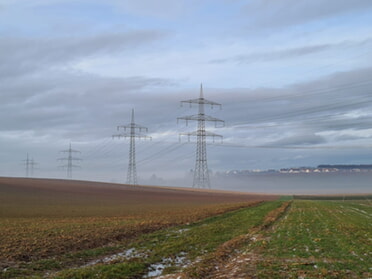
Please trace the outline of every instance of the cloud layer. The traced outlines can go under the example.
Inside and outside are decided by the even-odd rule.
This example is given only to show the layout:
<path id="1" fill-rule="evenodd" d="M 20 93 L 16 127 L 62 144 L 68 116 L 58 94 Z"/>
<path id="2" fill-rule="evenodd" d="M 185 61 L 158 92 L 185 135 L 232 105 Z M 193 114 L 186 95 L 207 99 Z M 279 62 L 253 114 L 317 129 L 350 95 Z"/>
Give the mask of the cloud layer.
<path id="1" fill-rule="evenodd" d="M 368 155 L 372 133 L 370 121 L 372 115 L 371 80 L 371 19 L 365 15 L 372 10 L 371 1 L 315 1 L 309 2 L 289 1 L 215 1 L 211 2 L 159 1 L 155 9 L 149 1 L 108 1 L 104 4 L 98 1 L 4 1 L 0 9 L 0 117 L 1 175 L 24 175 L 22 161 L 29 152 L 39 163 L 37 176 L 61 177 L 65 174 L 57 169 L 59 150 L 65 150 L 71 141 L 74 148 L 82 150 L 84 168 L 76 174 L 76 178 L 120 181 L 124 180 L 128 153 L 128 141 L 111 140 L 111 135 L 116 134 L 116 126 L 129 124 L 131 108 L 135 109 L 137 122 L 149 128 L 150 142 L 138 142 L 138 166 L 143 180 L 155 175 L 175 183 L 176 179 L 189 179 L 189 172 L 194 166 L 194 143 L 180 142 L 178 134 L 196 129 L 196 123 L 177 123 L 177 117 L 197 113 L 197 107 L 180 106 L 179 101 L 198 97 L 200 83 L 203 82 L 205 97 L 224 105 L 222 110 L 206 108 L 207 114 L 226 120 L 226 126 L 218 129 L 208 125 L 209 131 L 224 135 L 224 144 L 211 145 L 208 152 L 210 169 L 216 170 L 273 168 L 330 163 L 370 163 Z"/>

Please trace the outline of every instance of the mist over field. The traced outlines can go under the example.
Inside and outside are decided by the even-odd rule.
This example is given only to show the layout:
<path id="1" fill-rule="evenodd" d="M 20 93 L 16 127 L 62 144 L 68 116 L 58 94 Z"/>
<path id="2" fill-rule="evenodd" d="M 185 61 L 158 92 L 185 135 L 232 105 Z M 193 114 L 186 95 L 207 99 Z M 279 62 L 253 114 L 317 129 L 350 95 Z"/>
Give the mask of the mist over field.
<path id="1" fill-rule="evenodd" d="M 358 173 L 343 173 L 319 173 L 303 174 L 267 173 L 240 175 L 215 174 L 210 177 L 212 189 L 232 191 L 261 193 L 287 195 L 310 194 L 366 194 L 371 193 L 372 172 Z M 146 180 L 142 180 L 144 184 L 164 186 L 178 186 L 189 187 L 192 183 L 192 172 L 182 178 L 169 180 L 165 180 L 157 177 Z"/>
<path id="2" fill-rule="evenodd" d="M 263 174 L 251 175 L 240 177 L 218 177 L 213 178 L 213 185 L 220 189 L 230 189 L 236 191 L 259 192 L 266 193 L 289 194 L 346 194 L 371 193 L 371 189 L 372 173 L 367 173 L 359 174 L 351 173 L 347 174 L 343 173 L 341 174 Z"/>

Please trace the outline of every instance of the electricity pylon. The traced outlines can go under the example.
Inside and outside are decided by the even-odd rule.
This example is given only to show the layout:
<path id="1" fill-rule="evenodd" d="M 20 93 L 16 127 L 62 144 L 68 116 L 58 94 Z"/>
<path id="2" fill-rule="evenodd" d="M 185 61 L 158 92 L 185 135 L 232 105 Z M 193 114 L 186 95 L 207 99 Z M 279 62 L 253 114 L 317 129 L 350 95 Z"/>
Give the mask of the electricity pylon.
<path id="1" fill-rule="evenodd" d="M 215 137 L 218 137 L 222 139 L 222 136 L 205 130 L 205 121 L 215 122 L 215 126 L 217 127 L 217 123 L 221 123 L 224 124 L 224 121 L 204 114 L 204 104 L 210 105 L 212 109 L 215 106 L 219 106 L 221 109 L 221 104 L 211 101 L 204 99 L 203 92 L 203 88 L 201 83 L 200 90 L 200 96 L 198 99 L 194 99 L 183 101 L 181 101 L 181 107 L 183 103 L 189 103 L 191 108 L 191 104 L 198 104 L 199 110 L 197 115 L 186 116 L 177 118 L 177 121 L 181 120 L 185 120 L 187 125 L 189 121 L 198 121 L 198 127 L 196 131 L 188 133 L 181 133 L 180 137 L 184 135 L 187 136 L 189 141 L 191 136 L 197 136 L 196 158 L 193 181 L 193 187 L 200 188 L 210 188 L 210 183 L 207 160 L 206 137 L 212 137 L 214 142 Z"/>
<path id="2" fill-rule="evenodd" d="M 74 157 L 73 158 L 73 153 L 81 153 L 81 152 L 77 150 L 73 150 L 70 142 L 69 148 L 66 150 L 59 151 L 62 153 L 67 153 L 67 157 L 57 159 L 60 161 L 67 161 L 66 165 L 64 165 L 60 166 L 67 169 L 67 178 L 71 179 L 72 177 L 72 172 L 73 168 L 78 168 L 81 166 L 75 165 L 72 163 L 75 161 L 79 161 L 82 159 Z"/>
<path id="3" fill-rule="evenodd" d="M 31 159 L 30 160 L 29 155 L 27 152 L 27 156 L 25 161 L 24 159 L 26 171 L 26 177 L 30 177 L 30 176 L 32 177 L 33 176 L 34 166 L 38 163 L 34 162 L 33 158 Z"/>
<path id="4" fill-rule="evenodd" d="M 125 133 L 121 134 L 113 135 L 113 138 L 118 137 L 130 138 L 129 159 L 128 170 L 127 175 L 127 179 L 126 183 L 134 186 L 138 185 L 136 165 L 135 139 L 136 138 L 142 138 L 146 139 L 147 138 L 151 139 L 151 137 L 141 134 L 142 131 L 148 132 L 148 128 L 135 124 L 134 119 L 134 109 L 132 109 L 131 119 L 131 123 L 127 125 L 116 126 L 118 131 L 121 127 L 125 131 L 129 130 L 129 133 Z"/>

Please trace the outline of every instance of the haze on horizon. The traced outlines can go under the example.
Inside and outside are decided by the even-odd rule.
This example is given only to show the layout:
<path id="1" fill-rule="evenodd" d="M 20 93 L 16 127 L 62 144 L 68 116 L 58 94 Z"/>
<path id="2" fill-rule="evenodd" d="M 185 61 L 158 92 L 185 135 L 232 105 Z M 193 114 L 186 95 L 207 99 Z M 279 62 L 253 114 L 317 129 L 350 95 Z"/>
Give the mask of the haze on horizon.
<path id="1" fill-rule="evenodd" d="M 58 151 L 67 149 L 71 142 L 73 148 L 81 151 L 82 169 L 74 171 L 73 177 L 77 179 L 124 182 L 127 168 L 129 140 L 112 139 L 112 135 L 117 133 L 116 126 L 129 124 L 132 107 L 138 124 L 148 127 L 152 141 L 137 142 L 137 165 L 139 180 L 145 183 L 156 176 L 161 181 L 182 185 L 181 179 L 187 179 L 195 161 L 195 144 L 184 139 L 179 143 L 179 133 L 196 130 L 196 123 L 177 123 L 177 117 L 195 114 L 198 107 L 180 106 L 180 101 L 198 97 L 200 83 L 203 83 L 205 98 L 222 104 L 222 110 L 207 108 L 206 113 L 224 120 L 227 125 L 223 128 L 206 127 L 211 131 L 224 136 L 224 144 L 208 145 L 208 165 L 213 172 L 237 169 L 264 169 L 327 164 L 371 164 L 372 150 L 372 79 L 372 2 L 368 0 L 297 1 L 293 0 L 210 1 L 130 0 L 119 1 L 55 0 L 0 0 L 0 176 L 25 176 L 23 161 L 28 153 L 38 163 L 34 177 L 66 178 L 66 172 L 59 169 L 57 158 L 65 156 Z"/>

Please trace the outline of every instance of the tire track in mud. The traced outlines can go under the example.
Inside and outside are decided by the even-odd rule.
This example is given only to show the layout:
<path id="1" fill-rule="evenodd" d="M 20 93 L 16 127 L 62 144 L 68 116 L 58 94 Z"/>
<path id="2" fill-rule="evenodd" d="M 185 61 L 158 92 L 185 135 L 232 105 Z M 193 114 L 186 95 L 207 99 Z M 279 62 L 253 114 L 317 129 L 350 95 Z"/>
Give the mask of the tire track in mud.
<path id="1" fill-rule="evenodd" d="M 259 241 L 264 242 L 268 240 L 264 237 L 263 232 L 275 229 L 275 225 L 277 221 L 284 217 L 289 209 L 292 201 L 288 202 L 283 202 L 281 206 L 276 209 L 271 211 L 266 215 L 262 224 L 253 228 L 246 235 L 241 235 L 226 242 L 219 246 L 216 251 L 207 255 L 193 264 L 186 268 L 184 272 L 156 277 L 158 279 L 173 279 L 206 278 L 247 278 L 248 275 L 253 279 L 256 272 L 255 264 L 263 259 L 259 254 L 251 251 L 241 252 L 242 246 Z"/>
<path id="2" fill-rule="evenodd" d="M 255 251 L 251 251 L 239 252 L 239 246 L 233 250 L 231 254 L 227 254 L 228 260 L 226 261 L 220 261 L 213 272 L 205 278 L 214 278 L 218 279 L 229 278 L 243 279 L 248 277 L 251 278 L 255 278 L 257 263 L 263 260 L 261 255 Z M 248 243 L 261 242 L 265 244 L 270 240 L 264 236 L 264 232 L 270 231 L 274 231 L 279 220 L 285 217 L 292 203 L 290 200 L 289 202 L 285 202 L 278 208 L 268 213 L 264 220 L 263 224 L 252 230 L 245 238 L 245 242 L 239 242 L 240 246 Z"/>

